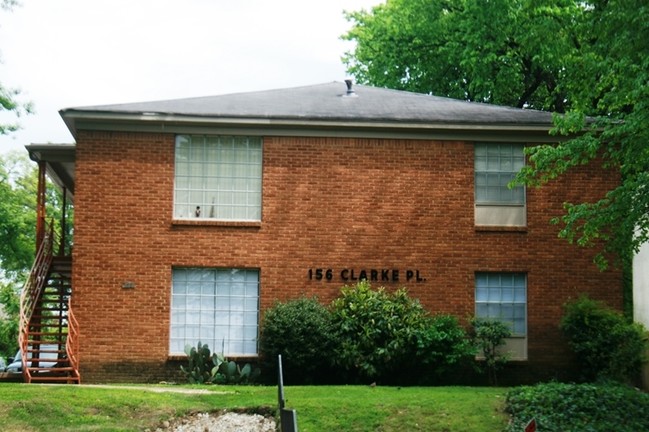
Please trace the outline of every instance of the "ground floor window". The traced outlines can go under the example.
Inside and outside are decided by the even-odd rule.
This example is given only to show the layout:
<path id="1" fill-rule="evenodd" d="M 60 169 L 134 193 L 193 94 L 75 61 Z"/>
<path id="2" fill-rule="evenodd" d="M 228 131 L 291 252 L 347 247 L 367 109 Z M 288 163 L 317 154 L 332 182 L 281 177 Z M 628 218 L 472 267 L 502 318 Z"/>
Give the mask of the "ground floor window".
<path id="1" fill-rule="evenodd" d="M 498 320 L 508 324 L 512 333 L 512 337 L 506 340 L 503 349 L 508 352 L 513 360 L 527 360 L 527 277 L 526 273 L 506 272 L 477 272 L 475 276 L 475 310 L 477 318 Z"/>
<path id="2" fill-rule="evenodd" d="M 525 273 L 500 273 L 480 272 L 476 274 L 476 291 L 475 295 L 476 307 L 476 318 L 495 319 L 508 324 L 513 336 L 525 336 L 527 332 L 526 308 L 527 302 L 527 286 Z"/>
<path id="3" fill-rule="evenodd" d="M 259 308 L 259 271 L 254 269 L 216 268 L 174 268 L 172 279 L 172 295 L 170 341 L 170 355 L 183 355 L 185 344 L 196 346 L 199 341 L 208 345 L 213 352 L 222 353 L 227 356 L 236 356 L 257 355 L 257 347 Z"/>

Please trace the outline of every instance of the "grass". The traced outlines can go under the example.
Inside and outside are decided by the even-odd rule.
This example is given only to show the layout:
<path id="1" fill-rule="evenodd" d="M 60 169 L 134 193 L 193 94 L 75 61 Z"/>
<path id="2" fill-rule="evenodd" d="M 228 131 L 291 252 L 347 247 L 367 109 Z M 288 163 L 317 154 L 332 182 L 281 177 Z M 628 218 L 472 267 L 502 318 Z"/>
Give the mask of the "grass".
<path id="1" fill-rule="evenodd" d="M 3 431 L 134 431 L 153 430 L 163 422 L 190 412 L 240 408 L 277 407 L 277 388 L 260 386 L 167 386 L 169 390 L 186 389 L 210 390 L 207 394 L 188 394 L 173 392 L 153 392 L 163 386 L 123 388 L 63 385 L 29 385 L 3 382 L 0 386 L 0 423 Z M 396 431 L 492 432 L 505 430 L 508 418 L 503 412 L 506 389 L 465 387 L 404 387 L 331 386 L 303 387 L 285 387 L 286 406 L 297 410 L 298 427 L 301 432 L 315 432 L 335 430 L 355 432 Z"/>

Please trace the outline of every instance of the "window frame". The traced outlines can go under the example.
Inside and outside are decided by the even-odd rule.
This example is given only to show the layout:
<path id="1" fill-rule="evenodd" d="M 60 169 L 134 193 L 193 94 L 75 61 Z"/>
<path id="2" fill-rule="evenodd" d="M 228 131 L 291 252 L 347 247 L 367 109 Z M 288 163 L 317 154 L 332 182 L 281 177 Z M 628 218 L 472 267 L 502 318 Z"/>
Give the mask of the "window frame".
<path id="1" fill-rule="evenodd" d="M 185 355 L 184 349 L 186 345 L 195 346 L 200 342 L 208 345 L 212 351 L 233 357 L 257 357 L 259 352 L 261 271 L 256 268 L 194 267 L 176 266 L 171 268 L 170 312 L 168 348 L 170 357 Z"/>
<path id="2" fill-rule="evenodd" d="M 529 315 L 528 310 L 529 306 L 528 281 L 529 280 L 527 272 L 515 271 L 506 272 L 483 271 L 477 271 L 474 275 L 474 309 L 475 317 L 479 319 L 496 319 L 507 324 L 511 324 L 512 335 L 504 340 L 504 345 L 498 348 L 499 352 L 508 354 L 512 360 L 523 361 L 528 359 L 527 346 L 529 331 Z M 479 303 L 484 304 L 497 304 L 502 307 L 503 302 L 491 302 L 479 301 L 479 280 L 482 275 L 489 277 L 490 276 L 494 277 L 498 276 L 501 280 L 499 287 L 502 296 L 503 283 L 502 285 L 502 276 L 512 277 L 510 278 L 522 277 L 524 284 L 524 302 L 514 302 L 516 292 L 512 292 L 512 302 L 507 304 L 512 307 L 512 311 L 514 316 L 512 321 L 498 317 L 479 315 Z M 515 329 L 515 305 L 523 303 L 524 323 L 524 332 L 517 332 Z M 509 287 L 514 288 L 515 283 L 512 283 Z M 487 288 L 489 288 L 489 282 L 487 282 Z"/>
<path id="3" fill-rule="evenodd" d="M 507 185 L 525 164 L 524 143 L 494 143 L 476 142 L 474 146 L 473 170 L 474 190 L 474 222 L 477 227 L 511 227 L 523 230 L 527 225 L 527 192 L 524 184 L 510 189 Z M 496 190 L 497 197 L 490 199 L 486 198 Z M 508 195 L 513 199 L 502 199 Z M 502 170 L 508 165 L 512 168 Z M 506 152 L 510 158 L 504 157 Z M 502 181 L 503 177 L 508 181 Z"/>
<path id="4" fill-rule="evenodd" d="M 179 221 L 226 222 L 260 223 L 262 218 L 263 180 L 263 137 L 252 135 L 176 134 L 174 146 L 174 178 L 172 210 L 172 220 Z"/>

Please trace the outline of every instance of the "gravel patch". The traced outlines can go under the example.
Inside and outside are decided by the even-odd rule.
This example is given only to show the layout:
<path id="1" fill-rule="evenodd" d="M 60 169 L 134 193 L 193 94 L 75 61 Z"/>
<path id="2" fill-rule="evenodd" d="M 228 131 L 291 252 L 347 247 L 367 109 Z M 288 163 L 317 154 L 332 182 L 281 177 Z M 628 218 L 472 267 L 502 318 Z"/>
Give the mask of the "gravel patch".
<path id="1" fill-rule="evenodd" d="M 229 412 L 219 412 L 215 413 L 196 413 L 182 418 L 176 419 L 170 422 L 165 422 L 153 432 L 275 432 L 277 428 L 275 419 L 258 414 L 253 414 Z"/>

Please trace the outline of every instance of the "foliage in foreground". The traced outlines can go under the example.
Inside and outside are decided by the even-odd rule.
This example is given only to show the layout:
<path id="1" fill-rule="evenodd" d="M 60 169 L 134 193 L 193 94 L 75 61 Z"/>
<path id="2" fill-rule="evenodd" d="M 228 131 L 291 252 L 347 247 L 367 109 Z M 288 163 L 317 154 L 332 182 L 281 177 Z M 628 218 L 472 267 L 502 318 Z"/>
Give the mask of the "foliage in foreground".
<path id="1" fill-rule="evenodd" d="M 242 369 L 235 361 L 226 359 L 224 356 L 216 353 L 212 354 L 207 344 L 203 344 L 199 341 L 196 348 L 186 344 L 185 351 L 188 358 L 188 363 L 187 367 L 181 365 L 180 368 L 183 373 L 191 384 L 246 384 L 254 382 L 260 374 L 260 369 L 252 367 L 248 362 Z"/>
<path id="2" fill-rule="evenodd" d="M 282 354 L 282 361 L 284 381 L 287 385 L 294 384 L 308 384 L 332 382 L 330 366 L 330 357 L 327 353 L 332 352 L 334 345 L 334 329 L 330 312 L 315 298 L 307 298 L 303 297 L 283 303 L 278 302 L 271 308 L 265 312 L 261 327 L 259 346 L 261 357 L 261 366 L 267 382 L 277 382 L 277 361 L 278 355 Z"/>
<path id="3" fill-rule="evenodd" d="M 621 314 L 611 309 L 601 302 L 583 296 L 565 305 L 565 314 L 561 322 L 561 329 L 569 339 L 569 343 L 577 358 L 582 379 L 586 381 L 592 381 L 600 379 L 610 379 L 622 382 L 628 382 L 633 380 L 639 372 L 645 360 L 645 354 L 648 344 L 648 337 L 646 331 L 641 324 L 630 322 Z"/>
<path id="4" fill-rule="evenodd" d="M 331 309 L 336 330 L 336 347 L 333 358 L 335 364 L 347 373 L 348 379 L 363 382 L 375 381 L 386 384 L 421 384 L 440 375 L 451 367 L 472 356 L 475 352 L 465 333 L 455 318 L 444 315 L 431 317 L 418 300 L 409 297 L 405 288 L 389 293 L 383 288 L 372 290 L 369 282 L 363 280 L 354 286 L 343 287 L 339 296 L 332 303 Z"/>
<path id="5" fill-rule="evenodd" d="M 535 418 L 538 430 L 548 432 L 581 431 L 596 432 L 632 432 L 649 430 L 649 395 L 632 388 L 615 384 L 606 385 L 549 383 L 535 386 L 520 387 L 510 390 L 507 395 L 505 411 L 513 416 L 506 432 L 520 432 L 531 418 Z"/>
<path id="6" fill-rule="evenodd" d="M 416 299 L 410 298 L 404 288 L 389 294 L 383 287 L 373 291 L 366 280 L 352 286 L 343 287 L 340 294 L 328 308 L 313 298 L 301 298 L 278 303 L 267 311 L 261 326 L 260 352 L 267 381 L 275 380 L 277 355 L 282 354 L 285 383 L 337 383 L 376 382 L 382 384 L 410 385 L 439 382 L 441 376 L 452 368 L 473 357 L 475 350 L 463 329 L 455 317 L 444 315 L 431 316 Z"/>
<path id="7" fill-rule="evenodd" d="M 0 386 L 0 419 L 2 432 L 123 431 L 156 430 L 163 422 L 197 412 L 218 412 L 224 409 L 253 412 L 260 407 L 277 408 L 277 386 L 271 386 L 141 386 L 108 387 L 86 386 L 31 386 L 3 382 Z M 284 389 L 288 407 L 297 409 L 300 432 L 342 431 L 351 432 L 397 432 L 406 431 L 490 432 L 503 430 L 508 419 L 502 412 L 505 390 L 498 388 L 448 387 L 424 388 L 420 387 L 318 386 L 301 387 L 289 386 Z"/>
<path id="8" fill-rule="evenodd" d="M 478 348 L 478 352 L 482 354 L 484 359 L 482 367 L 487 370 L 489 381 L 492 385 L 498 385 L 497 374 L 498 370 L 505 366 L 509 359 L 509 355 L 500 351 L 499 348 L 505 344 L 505 338 L 511 337 L 511 331 L 508 325 L 500 321 L 475 318 L 471 320 L 473 329 L 473 336 L 474 342 Z"/>

